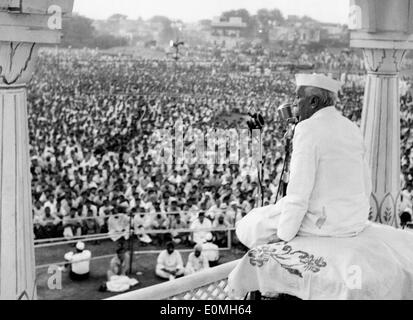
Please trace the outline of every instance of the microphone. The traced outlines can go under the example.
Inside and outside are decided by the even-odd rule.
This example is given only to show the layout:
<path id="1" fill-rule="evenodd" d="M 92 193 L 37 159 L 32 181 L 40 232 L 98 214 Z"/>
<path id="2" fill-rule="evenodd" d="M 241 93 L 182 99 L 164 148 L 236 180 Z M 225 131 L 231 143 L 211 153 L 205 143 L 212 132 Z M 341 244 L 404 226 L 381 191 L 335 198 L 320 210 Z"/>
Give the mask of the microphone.
<path id="1" fill-rule="evenodd" d="M 293 104 L 291 103 L 285 103 L 278 107 L 276 112 L 277 114 L 278 121 L 281 122 L 289 124 L 292 123 L 292 124 L 296 124 L 299 122 L 297 117 L 294 116 L 293 111 Z"/>
<path id="2" fill-rule="evenodd" d="M 262 115 L 258 113 L 253 114 L 249 112 L 248 113 L 248 114 L 251 118 L 247 123 L 250 130 L 257 129 L 262 129 L 265 123 L 265 121 Z"/>

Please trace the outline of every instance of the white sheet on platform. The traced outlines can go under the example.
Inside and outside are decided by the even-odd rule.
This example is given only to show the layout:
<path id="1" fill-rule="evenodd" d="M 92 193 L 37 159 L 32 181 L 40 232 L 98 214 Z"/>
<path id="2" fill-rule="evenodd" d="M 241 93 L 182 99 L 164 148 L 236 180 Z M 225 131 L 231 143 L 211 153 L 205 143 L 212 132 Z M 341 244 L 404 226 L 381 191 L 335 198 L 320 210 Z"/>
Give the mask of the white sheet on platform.
<path id="1" fill-rule="evenodd" d="M 128 290 L 139 283 L 136 279 L 130 278 L 126 276 L 112 276 L 110 280 L 106 284 L 107 290 L 110 292 L 114 292 L 119 293 L 124 292 Z"/>
<path id="2" fill-rule="evenodd" d="M 249 292 L 258 290 L 265 295 L 272 295 L 278 293 L 286 293 L 305 300 L 323 299 L 413 299 L 413 233 L 378 224 L 369 223 L 366 229 L 356 237 L 348 238 L 314 237 L 296 237 L 292 241 L 260 246 L 250 251 L 241 261 L 229 276 L 229 284 L 230 294 L 234 297 L 243 297 Z"/>

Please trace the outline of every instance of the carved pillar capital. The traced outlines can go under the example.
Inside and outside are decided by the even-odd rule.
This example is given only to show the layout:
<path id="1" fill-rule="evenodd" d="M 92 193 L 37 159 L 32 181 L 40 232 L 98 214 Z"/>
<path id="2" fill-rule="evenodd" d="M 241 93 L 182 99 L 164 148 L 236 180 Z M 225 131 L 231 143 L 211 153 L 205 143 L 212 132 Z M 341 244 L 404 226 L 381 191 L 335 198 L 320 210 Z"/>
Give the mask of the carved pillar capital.
<path id="1" fill-rule="evenodd" d="M 31 78 L 35 64 L 35 61 L 37 56 L 38 46 L 36 43 L 20 42 L 14 42 L 0 41 L 0 86 L 3 87 L 25 85 Z"/>
<path id="2" fill-rule="evenodd" d="M 397 75 L 400 69 L 406 50 L 396 49 L 384 49 L 368 48 L 364 48 L 363 51 L 364 59 L 366 68 L 369 73 L 387 75 Z"/>

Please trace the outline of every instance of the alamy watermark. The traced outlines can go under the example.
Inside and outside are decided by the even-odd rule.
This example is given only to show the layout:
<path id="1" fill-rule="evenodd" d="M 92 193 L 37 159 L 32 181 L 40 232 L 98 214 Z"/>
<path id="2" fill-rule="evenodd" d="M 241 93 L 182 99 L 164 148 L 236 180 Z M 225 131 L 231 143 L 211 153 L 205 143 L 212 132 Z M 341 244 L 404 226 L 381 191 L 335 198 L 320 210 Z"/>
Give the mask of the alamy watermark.
<path id="1" fill-rule="evenodd" d="M 190 127 L 185 129 L 181 120 L 177 120 L 173 130 L 161 129 L 156 130 L 153 135 L 158 141 L 154 150 L 154 159 L 157 164 L 165 164 L 169 165 L 176 164 L 204 164 L 208 165 L 219 164 L 241 164 L 253 165 L 261 160 L 262 148 L 262 143 L 260 137 L 261 133 L 259 129 L 220 129 L 210 128 L 206 132 L 199 129 Z"/>

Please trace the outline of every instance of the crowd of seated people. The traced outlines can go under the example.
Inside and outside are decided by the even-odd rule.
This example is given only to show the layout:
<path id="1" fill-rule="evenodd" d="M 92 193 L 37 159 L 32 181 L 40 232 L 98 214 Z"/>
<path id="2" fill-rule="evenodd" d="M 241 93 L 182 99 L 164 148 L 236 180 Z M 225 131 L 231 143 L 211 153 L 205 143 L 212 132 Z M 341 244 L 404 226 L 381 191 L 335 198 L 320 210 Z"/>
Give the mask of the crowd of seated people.
<path id="1" fill-rule="evenodd" d="M 214 126 L 214 120 L 222 114 L 234 111 L 245 113 L 253 109 L 261 113 L 266 121 L 263 131 L 264 162 L 264 205 L 274 203 L 283 163 L 284 149 L 280 124 L 274 121 L 276 106 L 294 98 L 294 76 L 289 72 L 273 72 L 265 76 L 253 76 L 247 71 L 233 71 L 226 60 L 217 59 L 208 64 L 193 60 L 175 64 L 168 60 L 126 59 L 119 57 L 107 57 L 94 50 L 43 50 L 40 54 L 37 70 L 29 88 L 29 123 L 34 232 L 36 239 L 65 238 L 95 234 L 107 234 L 114 241 L 134 235 L 143 244 L 162 245 L 171 239 L 175 244 L 205 242 L 207 232 L 199 229 L 226 229 L 233 226 L 257 204 L 258 185 L 256 164 L 234 164 L 226 162 L 211 164 L 192 162 L 187 159 L 181 163 L 164 164 L 158 161 L 157 147 L 162 141 L 159 130 L 173 131 L 177 122 L 181 120 L 185 133 L 183 141 L 186 149 L 194 150 L 194 127 L 206 133 Z M 405 210 L 410 213 L 413 182 L 412 94 L 408 92 L 401 98 L 402 160 L 402 179 Z M 363 72 L 360 58 L 350 53 L 343 53 L 337 61 L 329 52 L 322 52 L 298 57 L 304 61 L 317 63 L 320 68 L 356 69 Z M 360 123 L 364 89 L 358 82 L 344 88 L 337 106 L 347 118 Z M 225 230 L 214 233 L 214 243 L 225 247 L 228 238 Z M 197 230 L 193 234 L 174 231 L 182 229 Z M 150 234 L 151 229 L 164 233 Z"/>

